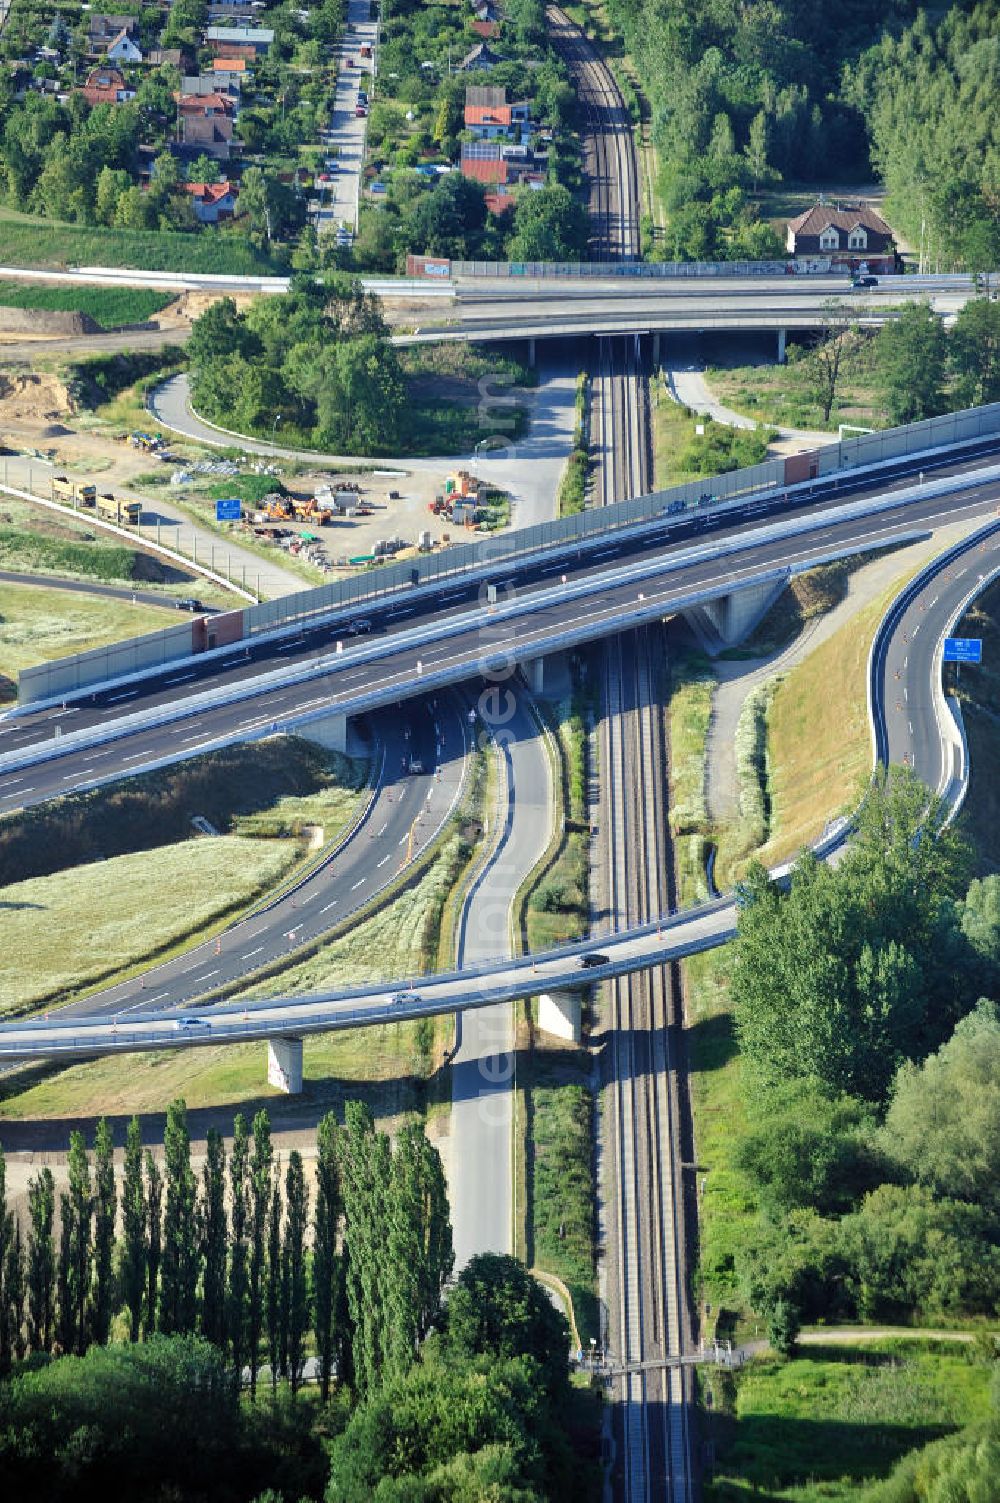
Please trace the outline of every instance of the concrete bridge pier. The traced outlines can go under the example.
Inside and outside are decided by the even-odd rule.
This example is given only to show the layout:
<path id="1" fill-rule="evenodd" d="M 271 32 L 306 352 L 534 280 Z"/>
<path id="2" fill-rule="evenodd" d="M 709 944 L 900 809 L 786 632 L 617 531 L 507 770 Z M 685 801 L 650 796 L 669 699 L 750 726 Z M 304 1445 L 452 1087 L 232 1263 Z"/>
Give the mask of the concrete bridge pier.
<path id="1" fill-rule="evenodd" d="M 786 359 L 786 334 L 787 332 L 785 328 L 779 328 L 777 332 L 777 364 L 784 364 Z"/>
<path id="2" fill-rule="evenodd" d="M 544 658 L 538 658 L 524 664 L 524 671 L 530 688 L 534 694 L 542 694 L 544 687 Z"/>
<path id="3" fill-rule="evenodd" d="M 727 594 L 683 611 L 692 627 L 710 651 L 736 645 L 744 639 L 764 616 L 786 587 L 787 579 L 781 578 L 735 590 Z"/>
<path id="4" fill-rule="evenodd" d="M 528 341 L 528 363 L 529 367 L 534 368 L 536 364 L 536 340 L 534 336 L 531 336 Z"/>
<path id="5" fill-rule="evenodd" d="M 268 1083 L 287 1094 L 300 1094 L 303 1089 L 303 1042 L 301 1037 L 290 1036 L 268 1040 Z"/>
<path id="6" fill-rule="evenodd" d="M 347 742 L 348 717 L 342 714 L 333 713 L 308 722 L 300 728 L 300 733 L 308 739 L 325 748 L 347 754 Z"/>
<path id="7" fill-rule="evenodd" d="M 661 337 L 659 332 L 654 332 L 652 346 L 652 364 L 654 369 L 658 369 L 660 365 L 661 347 Z"/>
<path id="8" fill-rule="evenodd" d="M 563 1040 L 579 1044 L 582 1038 L 581 999 L 578 992 L 559 992 L 552 994 L 545 993 L 539 996 L 538 1025 L 541 1030 Z"/>

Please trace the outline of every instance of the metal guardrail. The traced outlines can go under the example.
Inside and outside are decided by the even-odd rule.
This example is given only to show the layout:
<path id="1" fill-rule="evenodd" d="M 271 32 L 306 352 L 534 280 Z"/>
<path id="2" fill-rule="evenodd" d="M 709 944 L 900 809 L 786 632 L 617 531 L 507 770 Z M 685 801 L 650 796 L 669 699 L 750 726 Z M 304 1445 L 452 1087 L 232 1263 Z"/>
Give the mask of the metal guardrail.
<path id="1" fill-rule="evenodd" d="M 354 577 L 259 604 L 243 611 L 244 638 L 254 638 L 303 622 L 368 606 L 395 593 L 424 589 L 429 593 L 456 576 L 487 578 L 492 570 L 509 566 L 555 546 L 598 546 L 600 538 L 650 522 L 662 525 L 664 513 L 698 510 L 707 494 L 715 511 L 753 495 L 783 490 L 790 495 L 808 494 L 810 487 L 848 471 L 852 482 L 861 468 L 876 472 L 878 467 L 1000 435 L 1000 403 L 841 441 L 814 452 L 815 477 L 790 484 L 784 459 L 725 474 L 708 482 L 697 480 L 609 506 L 468 543 L 403 564 L 382 565 Z M 89 684 L 117 679 L 116 649 L 107 648 L 54 662 L 21 674 L 20 702 L 33 704 L 72 693 Z M 179 659 L 165 657 L 144 664 L 147 671 Z M 131 646 L 136 652 L 148 639 L 136 638 Z M 130 643 L 117 649 L 122 658 Z"/>
<path id="2" fill-rule="evenodd" d="M 539 955 L 501 956 L 421 979 L 436 988 L 495 975 L 500 965 L 509 976 L 529 971 L 533 977 L 540 962 L 548 967 L 566 961 L 567 967 L 536 982 L 529 979 L 475 989 L 465 998 L 445 996 L 415 1005 L 366 1007 L 357 1004 L 402 984 L 387 980 L 355 988 L 215 1007 L 206 1015 L 211 1025 L 193 1037 L 170 1025 L 140 1027 L 110 1025 L 111 1038 L 96 1039 L 92 1033 L 69 1031 L 44 1044 L 43 1053 L 54 1057 L 196 1045 L 207 1045 L 335 1030 L 371 1022 L 420 1017 L 462 1008 L 484 1006 L 532 993 L 541 984 L 556 988 L 580 983 L 580 970 L 572 964 L 599 942 L 589 939 Z M 690 954 L 724 943 L 735 931 L 735 905 L 731 897 L 722 897 L 681 913 L 666 915 L 599 941 L 601 951 L 613 953 L 654 934 L 674 939 L 679 931 L 715 914 L 732 913 L 733 925 L 674 946 L 671 954 Z M 869 713 L 874 722 L 886 712 L 872 681 L 873 665 L 883 661 L 881 648 L 899 621 L 899 603 L 925 587 L 955 556 L 1000 531 L 1000 522 L 993 522 L 935 560 L 912 581 L 881 622 L 869 661 Z M 5 1049 L 5 1034 L 15 1031 L 15 1026 L 0 1028 L 0 1057 L 31 1058 L 30 1035 L 34 1032 L 52 1034 L 49 1021 L 15 1025 L 23 1042 Z M 644 968 L 650 956 L 633 954 L 587 970 L 588 984 L 628 971 Z M 829 829 L 813 848 L 822 859 L 844 842 L 851 826 L 846 820 Z M 317 1009 L 315 1017 L 281 1017 L 281 1012 L 307 1006 Z M 791 862 L 771 872 L 775 880 L 787 880 Z M 356 1004 L 332 1015 L 323 1011 L 343 1001 Z M 963 603 L 963 609 L 988 581 L 985 575 Z M 250 1017 L 263 1012 L 278 1013 L 277 1017 Z M 663 946 L 658 946 L 653 958 L 662 958 Z M 875 734 L 873 746 L 884 745 Z"/>
<path id="3" fill-rule="evenodd" d="M 16 752 L 0 755 L 0 772 L 10 772 L 63 757 L 73 751 L 107 744 L 127 736 L 190 718 L 202 711 L 257 700 L 272 690 L 327 677 L 335 668 L 360 666 L 397 656 L 401 652 L 463 635 L 477 624 L 494 634 L 508 622 L 542 612 L 550 606 L 552 591 L 545 590 L 506 607 L 486 607 L 473 620 L 466 616 L 397 633 L 389 640 L 343 654 L 335 652 L 296 669 L 282 668 L 221 690 L 216 688 L 174 702 L 119 717 L 110 723 L 58 736 Z M 464 655 L 460 662 L 451 662 L 427 672 L 405 670 L 402 683 L 391 680 L 374 690 L 361 690 L 344 700 L 273 717 L 263 713 L 259 728 L 234 728 L 189 750 L 194 755 L 336 715 L 358 714 L 408 694 L 422 693 L 447 684 L 473 667 Z M 872 516 L 933 495 L 981 485 L 986 480 L 1000 478 L 999 466 L 957 479 L 949 478 L 904 490 L 876 503 L 864 500 L 849 503 L 816 517 L 772 523 L 734 539 L 729 554 L 747 553 L 773 540 L 801 537 L 832 524 Z M 640 594 L 629 608 L 615 610 L 602 619 L 591 616 L 540 640 L 501 640 L 494 653 L 481 649 L 475 663 L 487 669 L 495 657 L 519 662 L 660 617 L 665 606 L 662 600 L 645 601 Z M 668 558 L 634 563 L 557 588 L 560 601 L 584 600 L 620 586 L 668 575 L 717 556 L 718 549 L 709 543 L 681 549 Z M 777 580 L 788 575 L 788 566 L 776 565 L 745 581 L 721 581 L 669 602 L 673 611 L 706 603 L 735 588 Z M 136 772 L 164 764 L 153 755 Z M 174 754 L 167 761 L 182 760 Z"/>

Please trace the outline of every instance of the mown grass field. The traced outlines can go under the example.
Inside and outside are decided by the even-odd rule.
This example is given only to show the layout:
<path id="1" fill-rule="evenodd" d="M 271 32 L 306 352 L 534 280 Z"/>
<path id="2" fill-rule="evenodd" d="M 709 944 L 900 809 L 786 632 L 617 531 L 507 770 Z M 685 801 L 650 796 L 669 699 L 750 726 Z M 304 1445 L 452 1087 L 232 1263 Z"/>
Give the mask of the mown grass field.
<path id="1" fill-rule="evenodd" d="M 158 850 L 121 856 L 16 883 L 0 889 L 0 906 L 4 911 L 4 944 L 0 954 L 0 1011 L 7 1012 L 51 1004 L 162 951 L 274 884 L 294 861 L 298 848 L 295 840 L 254 841 L 233 836 L 187 840 Z"/>
<path id="2" fill-rule="evenodd" d="M 246 241 L 235 235 L 143 230 L 122 230 L 77 225 L 35 217 L 4 208 L 0 210 L 0 237 L 3 243 L 3 261 L 10 266 L 44 265 L 60 269 L 79 266 L 133 267 L 138 269 L 234 274 L 281 274 L 284 268 L 272 258 L 254 251 Z"/>
<path id="3" fill-rule="evenodd" d="M 189 1108 L 211 1107 L 281 1096 L 266 1085 L 265 1050 L 262 1044 L 174 1052 L 166 1051 L 76 1065 L 54 1074 L 0 1101 L 0 1116 L 21 1118 L 158 1111 L 171 1094 L 183 1093 Z M 253 997 L 299 992 L 388 976 L 395 979 L 424 969 L 426 944 L 433 942 L 440 911 L 454 878 L 459 842 L 455 836 L 446 841 L 424 876 L 387 906 L 305 960 L 245 989 L 240 996 Z M 413 1109 L 432 1068 L 437 1031 L 432 1019 L 323 1035 L 306 1040 L 304 1059 L 305 1086 L 313 1103 L 335 1104 L 347 1095 L 376 1086 L 382 1110 Z M 195 843 L 217 846 L 220 840 Z M 254 842 L 236 841 L 244 849 Z"/>
<path id="4" fill-rule="evenodd" d="M 846 1503 L 860 1496 L 866 1483 L 886 1476 L 904 1454 L 987 1413 L 991 1368 L 971 1361 L 965 1350 L 943 1342 L 881 1341 L 850 1346 L 808 1347 L 794 1360 L 764 1359 L 732 1374 L 705 1374 L 701 1390 L 711 1389 L 713 1404 L 705 1420 L 714 1442 L 716 1465 L 703 1493 L 707 1503 L 731 1503 L 755 1496 L 806 1503 Z"/>
<path id="5" fill-rule="evenodd" d="M 174 294 L 136 288 L 51 285 L 0 280 L 0 306 L 51 311 L 78 312 L 89 316 L 106 328 L 147 321 L 163 310 L 174 298 Z"/>
<path id="6" fill-rule="evenodd" d="M 17 675 L 25 668 L 60 657 L 84 651 L 173 624 L 162 609 L 101 597 L 48 588 L 4 583 L 0 597 L 0 699 L 15 697 Z"/>
<path id="7" fill-rule="evenodd" d="M 827 821 L 856 802 L 871 768 L 871 746 L 867 707 L 867 663 L 871 640 L 891 600 L 914 571 L 911 567 L 879 599 L 869 604 L 784 676 L 776 690 L 768 714 L 768 756 L 771 832 L 760 856 L 768 865 L 795 853 L 820 834 Z"/>

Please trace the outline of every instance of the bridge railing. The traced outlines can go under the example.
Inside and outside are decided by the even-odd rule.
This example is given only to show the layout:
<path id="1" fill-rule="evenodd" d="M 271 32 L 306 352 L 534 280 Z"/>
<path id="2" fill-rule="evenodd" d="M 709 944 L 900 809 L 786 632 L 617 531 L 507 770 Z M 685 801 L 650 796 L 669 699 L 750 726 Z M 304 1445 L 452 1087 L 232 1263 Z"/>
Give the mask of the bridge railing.
<path id="1" fill-rule="evenodd" d="M 229 642 L 246 640 L 319 617 L 365 608 L 392 594 L 424 587 L 430 592 L 452 578 L 491 566 L 503 567 L 520 557 L 554 545 L 590 544 L 622 527 L 653 520 L 668 511 L 684 512 L 706 505 L 714 507 L 828 476 L 1000 434 L 1000 407 L 997 403 L 843 440 L 811 452 L 773 460 L 706 480 L 694 480 L 602 508 L 482 538 L 401 563 L 378 565 L 349 577 L 230 613 Z M 18 685 L 20 705 L 51 701 L 93 685 L 182 660 L 189 652 L 174 628 L 22 670 Z M 516 459 L 516 444 L 508 452 Z"/>

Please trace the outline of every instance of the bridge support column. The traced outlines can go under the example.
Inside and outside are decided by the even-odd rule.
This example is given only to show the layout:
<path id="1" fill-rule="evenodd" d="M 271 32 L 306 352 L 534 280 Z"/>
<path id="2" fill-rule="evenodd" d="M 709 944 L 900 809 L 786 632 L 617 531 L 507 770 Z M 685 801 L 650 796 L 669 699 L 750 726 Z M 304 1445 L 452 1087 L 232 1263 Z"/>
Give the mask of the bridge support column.
<path id="1" fill-rule="evenodd" d="M 661 340 L 660 332 L 654 332 L 653 337 L 652 358 L 652 362 L 654 369 L 658 368 L 660 364 Z"/>
<path id="2" fill-rule="evenodd" d="M 525 664 L 524 669 L 530 689 L 536 694 L 542 694 L 544 687 L 544 658 L 537 658 Z"/>
<path id="3" fill-rule="evenodd" d="M 787 579 L 771 580 L 734 591 L 715 599 L 685 610 L 684 614 L 708 651 L 716 651 L 736 644 L 743 640 L 766 614 L 787 585 Z"/>
<path id="4" fill-rule="evenodd" d="M 783 327 L 777 330 L 777 364 L 784 364 L 786 359 L 786 331 Z"/>
<path id="5" fill-rule="evenodd" d="M 303 1040 L 299 1037 L 282 1037 L 268 1041 L 268 1083 L 287 1094 L 300 1094 L 303 1089 Z"/>
<path id="6" fill-rule="evenodd" d="M 536 342 L 535 337 L 531 336 L 528 342 L 528 363 L 531 368 L 534 368 L 536 363 Z"/>
<path id="7" fill-rule="evenodd" d="M 325 748 L 347 754 L 347 739 L 348 717 L 341 714 L 332 714 L 325 717 L 310 721 L 301 727 L 301 734 L 308 739 Z"/>
<path id="8" fill-rule="evenodd" d="M 563 1040 L 579 1044 L 582 1038 L 581 1009 L 580 995 L 575 992 L 558 992 L 554 994 L 542 994 L 539 998 L 538 1025 L 541 1030 Z"/>

